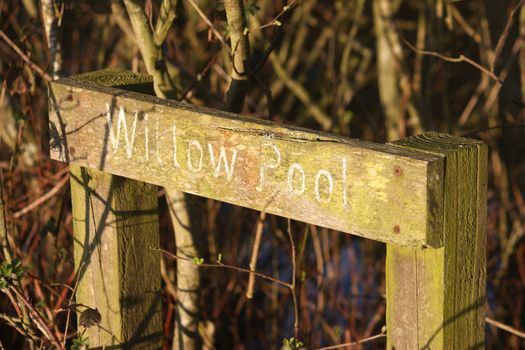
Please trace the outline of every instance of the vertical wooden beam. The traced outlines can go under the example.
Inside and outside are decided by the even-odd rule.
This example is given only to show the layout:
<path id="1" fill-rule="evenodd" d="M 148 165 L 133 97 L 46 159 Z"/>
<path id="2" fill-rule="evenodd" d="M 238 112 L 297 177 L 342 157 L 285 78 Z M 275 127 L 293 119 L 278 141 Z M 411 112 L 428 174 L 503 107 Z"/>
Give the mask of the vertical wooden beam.
<path id="1" fill-rule="evenodd" d="M 98 309 L 102 316 L 100 327 L 90 327 L 87 332 L 90 348 L 116 345 L 122 348 L 145 349 L 162 347 L 160 279 L 160 257 L 158 252 L 151 249 L 159 247 L 159 229 L 157 207 L 156 186 L 72 165 L 70 169 L 73 212 L 75 265 L 79 274 L 79 282 L 76 294 L 77 303 Z"/>
<path id="2" fill-rule="evenodd" d="M 487 148 L 484 142 L 435 133 L 424 134 L 395 142 L 398 147 L 422 151 L 445 157 L 444 186 L 443 206 L 444 210 L 444 245 L 440 248 L 409 248 L 396 246 L 391 244 L 387 245 L 386 279 L 387 291 L 387 349 L 484 349 L 484 311 L 486 272 L 486 253 Z"/>
<path id="3" fill-rule="evenodd" d="M 128 179 L 92 169 L 71 165 L 71 186 L 73 213 L 75 266 L 79 275 L 79 282 L 76 294 L 77 303 L 96 309 L 102 314 L 100 326 L 89 327 L 87 334 L 90 348 L 115 347 L 125 349 L 157 349 L 162 347 L 162 314 L 160 288 L 160 253 L 150 248 L 159 248 L 159 233 L 157 187 L 143 182 Z M 138 90 L 148 86 L 146 76 L 111 70 L 78 76 L 76 79 L 108 86 L 118 86 L 125 89 Z"/>

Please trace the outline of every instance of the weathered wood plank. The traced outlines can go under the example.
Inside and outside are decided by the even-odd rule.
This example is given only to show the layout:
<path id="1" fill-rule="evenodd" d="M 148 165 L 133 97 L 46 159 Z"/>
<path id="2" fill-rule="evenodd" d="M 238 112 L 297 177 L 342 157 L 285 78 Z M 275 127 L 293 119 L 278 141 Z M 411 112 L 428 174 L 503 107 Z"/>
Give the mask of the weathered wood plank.
<path id="1" fill-rule="evenodd" d="M 264 121 L 160 99 L 154 97 L 69 79 L 51 82 L 50 126 L 52 158 L 175 189 L 327 227 L 381 241 L 407 246 L 440 246 L 442 242 L 442 184 L 443 162 L 441 157 L 420 152 L 352 140 L 280 125 Z"/>
<path id="2" fill-rule="evenodd" d="M 158 252 L 150 249 L 159 247 L 159 229 L 157 209 L 157 186 L 70 164 L 73 213 L 75 265 L 79 275 L 79 282 L 76 294 L 77 303 L 98 309 L 102 316 L 100 327 L 92 327 L 87 330 L 90 348 L 116 347 L 126 349 L 157 349 L 162 347 L 162 320 L 160 286 L 160 257 Z M 105 72 L 105 80 L 98 83 L 122 85 L 126 88 L 147 87 L 147 76 L 128 74 L 124 76 L 118 72 Z M 109 79 L 110 74 L 120 78 L 115 80 Z M 83 79 L 96 78 L 91 75 Z"/>
<path id="3" fill-rule="evenodd" d="M 486 263 L 485 250 L 486 242 L 487 146 L 480 141 L 432 133 L 428 133 L 420 136 L 406 139 L 395 143 L 397 147 L 420 150 L 445 157 L 444 194 L 444 247 L 423 249 L 397 246 L 392 244 L 387 245 L 386 279 L 387 283 L 387 319 L 388 349 L 480 349 L 484 347 L 484 310 Z"/>

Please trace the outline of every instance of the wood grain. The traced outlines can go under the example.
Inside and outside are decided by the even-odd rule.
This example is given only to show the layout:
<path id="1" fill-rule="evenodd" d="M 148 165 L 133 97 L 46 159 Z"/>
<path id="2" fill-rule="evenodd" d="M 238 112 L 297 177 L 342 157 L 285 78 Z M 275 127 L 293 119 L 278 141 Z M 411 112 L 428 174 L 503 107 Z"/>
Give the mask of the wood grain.
<path id="1" fill-rule="evenodd" d="M 76 296 L 77 303 L 97 309 L 102 316 L 100 325 L 88 328 L 85 335 L 89 337 L 89 348 L 158 349 L 162 347 L 162 314 L 160 288 L 160 257 L 158 252 L 149 248 L 159 248 L 159 226 L 157 208 L 157 187 L 146 183 L 79 166 L 70 163 L 70 169 L 74 238 L 74 258 L 79 280 Z M 105 79 L 98 84 L 121 84 L 125 88 L 146 87 L 148 77 L 132 74 L 124 75 L 116 71 L 105 71 Z M 118 80 L 107 79 L 109 74 L 119 76 Z M 86 77 L 94 78 L 97 74 L 91 74 Z"/>
<path id="2" fill-rule="evenodd" d="M 417 248 L 401 247 L 391 244 L 387 245 L 386 277 L 387 281 L 387 319 L 388 349 L 484 349 L 484 313 L 486 274 L 486 259 L 485 255 L 486 239 L 487 167 L 487 146 L 480 141 L 433 133 L 428 133 L 410 138 L 394 143 L 399 147 L 405 149 L 414 149 L 445 157 L 444 230 L 444 247 L 423 249 Z"/>
<path id="3" fill-rule="evenodd" d="M 443 158 L 439 156 L 392 146 L 369 143 L 281 125 L 265 121 L 193 106 L 99 85 L 85 80 L 61 79 L 50 84 L 50 144 L 51 158 L 198 195 L 231 203 L 373 239 L 405 246 L 442 246 Z"/>

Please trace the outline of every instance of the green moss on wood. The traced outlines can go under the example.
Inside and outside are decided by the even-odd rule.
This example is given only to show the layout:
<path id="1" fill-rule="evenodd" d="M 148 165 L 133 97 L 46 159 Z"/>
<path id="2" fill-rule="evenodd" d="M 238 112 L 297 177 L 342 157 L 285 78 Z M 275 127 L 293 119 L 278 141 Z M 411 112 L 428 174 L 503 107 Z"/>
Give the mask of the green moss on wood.
<path id="1" fill-rule="evenodd" d="M 86 83 L 90 83 L 97 86 L 116 87 L 120 87 L 128 85 L 133 85 L 152 82 L 152 77 L 148 75 L 114 68 L 107 68 L 107 69 L 89 72 L 80 74 L 70 77 L 70 79 Z"/>
<path id="2" fill-rule="evenodd" d="M 387 245 L 387 312 L 388 348 L 417 349 L 479 349 L 484 347 L 484 311 L 486 263 L 485 259 L 486 223 L 486 202 L 487 148 L 484 142 L 435 133 L 428 133 L 399 141 L 394 144 L 402 148 L 418 150 L 445 157 L 443 247 L 423 249 L 402 248 L 391 244 Z"/>
<path id="3" fill-rule="evenodd" d="M 97 309 L 102 314 L 101 327 L 92 327 L 87 330 L 91 348 L 110 346 L 126 349 L 157 349 L 162 347 L 162 325 L 160 283 L 160 257 L 158 252 L 149 248 L 159 248 L 159 229 L 157 207 L 157 186 L 116 176 L 109 173 L 71 165 L 71 185 L 73 212 L 75 265 L 79 273 L 79 282 L 76 297 L 78 303 Z M 108 86 L 117 85 L 124 89 L 133 89 L 146 90 L 151 87 L 149 76 L 115 70 L 103 70 L 74 77 L 78 81 L 97 86 L 101 85 Z M 76 142 L 62 144 L 70 150 L 75 150 Z M 62 130 L 64 120 L 55 120 L 55 127 Z M 51 104 L 57 103 L 56 96 L 51 94 Z"/>
<path id="4" fill-rule="evenodd" d="M 124 90 L 138 92 L 146 94 L 154 94 L 153 80 L 150 75 L 113 68 L 107 68 L 107 69 L 85 73 L 73 76 L 68 79 L 70 79 L 90 85 L 94 86 L 113 87 L 117 87 Z"/>
<path id="5" fill-rule="evenodd" d="M 51 91 L 57 102 L 51 105 L 50 122 L 64 128 L 57 127 L 62 147 L 52 147 L 52 158 L 160 185 L 168 189 L 179 190 L 327 227 L 381 241 L 407 246 L 440 246 L 442 242 L 442 190 L 443 157 L 396 147 L 368 143 L 252 119 L 233 114 L 197 107 L 109 88 L 87 85 L 78 81 L 64 79 L 51 84 Z M 220 147 L 224 147 L 229 163 L 236 151 L 235 171 L 231 179 L 227 179 L 224 166 L 217 174 L 213 165 L 220 156 Z M 277 156 L 275 149 L 279 150 L 279 166 L 270 168 Z M 264 185 L 260 186 L 261 168 L 264 168 Z M 303 190 L 300 170 L 304 172 L 305 181 Z M 345 173 L 342 161 L 347 161 Z M 108 126 L 108 112 L 112 125 Z M 119 122 L 121 133 L 117 135 Z M 202 150 L 202 166 L 199 160 Z M 174 126 L 176 139 L 174 148 Z M 128 130 L 128 138 L 123 134 Z"/>

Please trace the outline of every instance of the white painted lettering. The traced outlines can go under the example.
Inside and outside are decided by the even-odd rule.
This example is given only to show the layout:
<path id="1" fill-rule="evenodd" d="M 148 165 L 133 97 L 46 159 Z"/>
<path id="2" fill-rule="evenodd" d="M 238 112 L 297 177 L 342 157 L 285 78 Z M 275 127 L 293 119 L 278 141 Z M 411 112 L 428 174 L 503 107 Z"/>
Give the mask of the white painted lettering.
<path id="1" fill-rule="evenodd" d="M 201 145 L 198 141 L 194 140 L 190 140 L 188 144 L 187 153 L 187 165 L 190 170 L 194 172 L 197 172 L 201 171 L 203 162 L 203 150 Z M 192 155 L 191 157 L 192 151 L 191 153 L 192 148 L 196 148 L 197 149 L 199 153 L 199 157 L 198 166 L 194 166 L 192 162 Z"/>
<path id="2" fill-rule="evenodd" d="M 216 164 L 215 157 L 212 144 L 208 143 L 208 147 L 212 169 L 214 169 L 213 173 L 214 177 L 218 178 L 220 173 L 221 165 L 224 164 L 225 171 L 227 180 L 230 181 L 232 178 L 237 154 L 237 150 L 233 148 L 233 152 L 231 162 L 231 167 L 228 164 L 225 147 L 220 145 L 219 152 L 219 156 Z"/>
<path id="3" fill-rule="evenodd" d="M 145 145 L 145 159 L 148 160 L 149 160 L 149 134 L 148 119 L 148 115 L 146 114 L 144 114 L 144 122 L 145 128 L 144 133 L 145 141 L 144 139 Z"/>
<path id="4" fill-rule="evenodd" d="M 131 158 L 133 151 L 134 142 L 138 116 L 138 113 L 135 113 L 133 125 L 131 132 L 131 138 L 128 132 L 126 117 L 124 108 L 122 107 L 119 108 L 119 113 L 117 123 L 117 131 L 115 136 L 113 125 L 113 119 L 111 114 L 111 110 L 109 104 L 106 104 L 107 110 L 107 122 L 109 129 L 109 138 L 113 148 L 114 153 L 116 153 L 119 147 L 121 128 L 123 129 L 126 143 L 125 150 L 128 158 Z"/>
<path id="5" fill-rule="evenodd" d="M 297 163 L 293 163 L 289 168 L 288 173 L 288 188 L 289 192 L 296 195 L 300 195 L 304 194 L 305 190 L 305 174 L 303 169 L 301 165 Z M 296 171 L 300 172 L 301 176 L 301 185 L 299 189 L 294 189 L 293 182 L 294 176 L 294 172 Z"/>
<path id="6" fill-rule="evenodd" d="M 281 154 L 279 149 L 277 146 L 270 144 L 263 144 L 262 147 L 266 147 L 271 148 L 274 152 L 276 157 L 273 163 L 265 164 L 261 164 L 260 169 L 259 183 L 256 187 L 256 191 L 260 192 L 262 191 L 265 179 L 265 169 L 275 169 L 280 165 L 281 161 Z"/>
<path id="7" fill-rule="evenodd" d="M 333 180 L 331 174 L 326 170 L 323 169 L 319 170 L 316 176 L 315 183 L 315 187 L 314 189 L 316 198 L 318 202 L 322 202 L 326 203 L 330 202 L 331 196 L 333 192 Z M 324 200 L 321 198 L 319 189 L 320 181 L 321 176 L 325 176 L 328 181 L 329 188 L 328 191 L 328 197 Z"/>
<path id="8" fill-rule="evenodd" d="M 160 134 L 159 127 L 158 118 L 159 117 L 155 118 L 156 124 L 155 134 L 156 150 L 156 157 L 157 161 L 161 166 L 163 163 L 163 162 L 160 156 Z"/>
<path id="9" fill-rule="evenodd" d="M 175 168 L 180 168 L 180 166 L 177 157 L 177 140 L 176 125 L 174 125 L 172 129 L 172 138 L 173 156 L 173 164 Z"/>
<path id="10" fill-rule="evenodd" d="M 344 157 L 342 160 L 342 187 L 343 185 L 342 192 L 342 199 L 343 207 L 346 208 L 348 207 L 347 192 L 347 161 Z"/>

